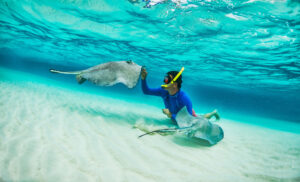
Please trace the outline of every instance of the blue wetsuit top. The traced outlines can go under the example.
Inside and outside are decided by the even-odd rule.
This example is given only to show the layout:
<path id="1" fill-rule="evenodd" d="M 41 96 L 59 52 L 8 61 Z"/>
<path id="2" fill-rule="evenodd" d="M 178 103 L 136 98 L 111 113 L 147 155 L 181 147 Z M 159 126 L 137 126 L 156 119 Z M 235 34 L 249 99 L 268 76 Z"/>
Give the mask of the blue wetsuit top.
<path id="1" fill-rule="evenodd" d="M 172 120 L 176 121 L 176 116 L 179 111 L 185 106 L 187 107 L 188 112 L 192 115 L 194 115 L 192 107 L 192 103 L 188 95 L 184 92 L 180 90 L 174 95 L 169 95 L 168 91 L 167 91 L 162 88 L 149 88 L 147 84 L 146 79 L 144 80 L 142 80 L 142 89 L 144 94 L 150 95 L 161 96 L 163 99 L 165 106 L 165 108 L 169 109 L 169 110 L 172 114 Z"/>

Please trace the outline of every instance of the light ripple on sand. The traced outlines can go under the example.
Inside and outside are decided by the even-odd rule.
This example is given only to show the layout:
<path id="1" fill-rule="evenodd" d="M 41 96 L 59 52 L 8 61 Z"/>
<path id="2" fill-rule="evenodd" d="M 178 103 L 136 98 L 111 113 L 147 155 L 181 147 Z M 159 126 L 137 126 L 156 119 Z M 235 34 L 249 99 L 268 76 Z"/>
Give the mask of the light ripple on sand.
<path id="1" fill-rule="evenodd" d="M 169 121 L 164 119 L 160 109 L 139 103 L 131 103 L 121 100 L 69 90 L 62 87 L 26 81 L 20 82 L 0 81 L 0 137 L 0 179 L 7 181 L 131 181 L 252 181 L 295 181 L 299 180 L 300 163 L 299 159 L 300 151 L 300 134 L 289 133 L 231 121 L 224 119 L 219 123 L 225 131 L 225 138 L 219 143 L 212 147 L 200 145 L 196 142 L 181 136 L 164 136 L 156 135 L 137 138 L 142 132 L 132 126 L 137 122 L 149 129 L 169 126 Z"/>

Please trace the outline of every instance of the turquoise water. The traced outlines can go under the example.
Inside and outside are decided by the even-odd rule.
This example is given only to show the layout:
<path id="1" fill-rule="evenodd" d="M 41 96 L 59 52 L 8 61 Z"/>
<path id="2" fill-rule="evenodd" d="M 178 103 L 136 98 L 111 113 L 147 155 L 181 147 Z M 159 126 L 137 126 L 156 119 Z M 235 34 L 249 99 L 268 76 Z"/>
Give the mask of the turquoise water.
<path id="1" fill-rule="evenodd" d="M 49 68 L 72 70 L 82 69 L 102 63 L 114 60 L 125 60 L 130 59 L 140 65 L 145 65 L 149 73 L 149 82 L 152 87 L 160 85 L 164 74 L 170 70 L 179 70 L 183 65 L 185 69 L 183 75 L 183 89 L 191 96 L 196 112 L 204 113 L 216 108 L 226 117 L 241 117 L 245 119 L 258 116 L 286 121 L 299 122 L 300 109 L 300 58 L 299 54 L 300 16 L 300 2 L 295 0 L 285 1 L 228 0 L 168 1 L 144 9 L 146 3 L 141 1 L 113 0 L 69 0 L 28 0 L 24 1 L 0 0 L 0 66 L 21 70 L 57 80 L 74 82 L 74 77 L 52 75 L 47 72 Z M 92 87 L 114 94 L 120 94 L 129 98 L 136 97 L 137 101 L 146 98 L 141 92 L 139 84 L 133 91 L 121 86 L 109 88 L 98 88 L 88 83 L 85 87 Z"/>
<path id="2" fill-rule="evenodd" d="M 300 177 L 300 50 L 300 2 L 296 0 L 169 0 L 156 4 L 159 0 L 148 2 L 138 0 L 0 0 L 0 181 L 92 181 L 152 181 L 158 182 L 207 181 L 241 181 L 245 182 L 262 181 L 277 181 L 300 182 Z M 146 95 L 142 93 L 140 80 L 135 88 L 129 89 L 121 84 L 110 87 L 96 86 L 89 82 L 79 85 L 73 75 L 51 74 L 49 68 L 68 71 L 80 70 L 106 62 L 130 59 L 142 66 L 146 66 L 148 73 L 147 81 L 150 87 L 161 86 L 166 71 L 177 70 L 184 66 L 182 89 L 190 96 L 197 114 L 205 113 L 217 108 L 221 116 L 220 122 L 213 122 L 224 130 L 224 138 L 215 145 L 209 146 L 202 142 L 179 133 L 165 136 L 156 134 L 137 138 L 146 132 L 176 126 L 162 113 L 163 103 L 161 98 Z"/>

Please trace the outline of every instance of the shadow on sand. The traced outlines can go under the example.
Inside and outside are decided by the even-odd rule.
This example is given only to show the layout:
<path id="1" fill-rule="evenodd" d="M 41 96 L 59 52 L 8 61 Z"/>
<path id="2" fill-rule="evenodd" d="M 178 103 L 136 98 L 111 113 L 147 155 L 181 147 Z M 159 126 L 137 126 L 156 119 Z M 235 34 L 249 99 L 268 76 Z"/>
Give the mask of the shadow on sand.
<path id="1" fill-rule="evenodd" d="M 205 147 L 209 147 L 214 146 L 210 144 L 207 140 L 196 138 L 190 138 L 186 136 L 174 136 L 172 140 L 173 140 L 173 142 L 179 145 L 186 147 L 198 148 Z"/>

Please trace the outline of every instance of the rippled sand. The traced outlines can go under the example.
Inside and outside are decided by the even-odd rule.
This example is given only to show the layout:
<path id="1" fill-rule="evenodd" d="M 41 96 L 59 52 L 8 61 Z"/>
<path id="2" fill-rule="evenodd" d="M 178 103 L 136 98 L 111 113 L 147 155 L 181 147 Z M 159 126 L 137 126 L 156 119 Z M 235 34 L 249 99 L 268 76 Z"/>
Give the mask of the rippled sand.
<path id="1" fill-rule="evenodd" d="M 150 129 L 163 128 L 170 125 L 161 112 L 160 108 L 150 106 L 144 103 L 132 103 L 122 100 L 72 90 L 56 85 L 45 79 L 44 83 L 32 81 L 27 79 L 15 81 L 2 74 L 0 82 L 0 181 L 156 181 L 294 181 L 300 181 L 300 134 L 284 132 L 224 119 L 219 123 L 224 130 L 225 138 L 215 146 L 209 147 L 200 143 L 181 136 L 165 136 L 155 135 L 136 138 L 144 132 L 132 126 L 138 124 Z"/>

